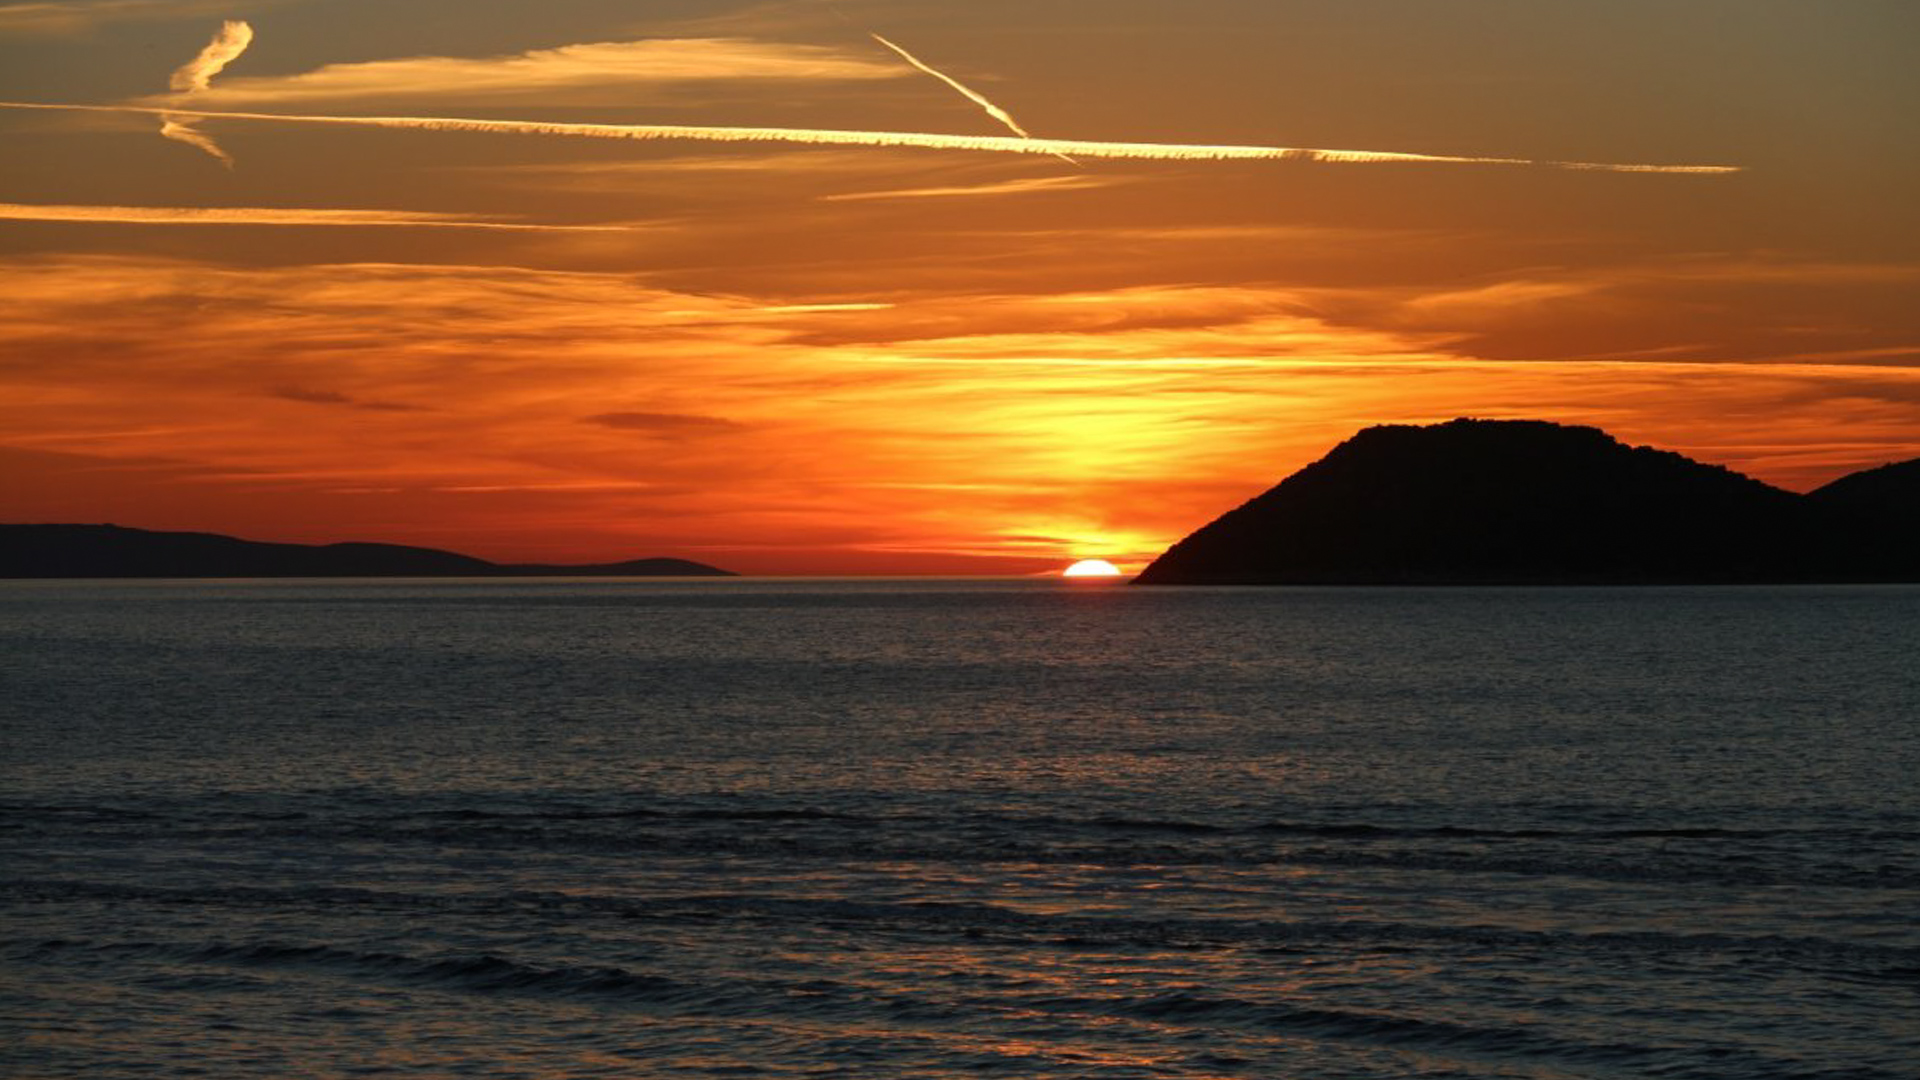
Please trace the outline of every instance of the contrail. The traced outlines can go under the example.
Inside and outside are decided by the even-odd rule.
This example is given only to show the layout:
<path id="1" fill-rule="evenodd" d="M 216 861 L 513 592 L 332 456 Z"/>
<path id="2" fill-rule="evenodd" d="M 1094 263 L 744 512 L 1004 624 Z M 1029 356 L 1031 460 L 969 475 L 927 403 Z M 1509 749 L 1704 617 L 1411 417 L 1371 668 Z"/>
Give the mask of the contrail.
<path id="1" fill-rule="evenodd" d="M 983 109 L 987 114 L 1017 135 L 1026 139 L 1034 139 L 1033 135 L 1015 120 L 1011 114 L 968 86 L 927 64 L 903 47 L 877 33 L 869 33 L 871 38 L 897 54 L 913 67 L 941 81 Z M 1055 154 L 1072 164 L 1078 164 L 1065 155 Z"/>
<path id="2" fill-rule="evenodd" d="M 170 89 L 184 96 L 204 91 L 210 86 L 212 78 L 246 50 L 254 37 L 250 24 L 230 19 L 196 57 L 172 73 L 169 82 Z M 191 145 L 211 155 L 230 169 L 234 166 L 233 159 L 211 139 L 177 118 L 176 114 L 162 112 L 161 136 Z"/>
<path id="3" fill-rule="evenodd" d="M 897 54 L 915 68 L 940 80 L 979 106 L 993 118 L 1018 136 L 1030 139 L 1034 137 L 1023 127 L 1005 110 L 957 80 L 923 62 L 903 47 L 876 33 L 870 33 L 871 38 Z"/>
<path id="4" fill-rule="evenodd" d="M 173 116 L 163 114 L 160 134 L 165 138 L 191 145 L 213 156 L 229 169 L 234 167 L 234 159 L 211 139 L 188 124 L 182 123 Z"/>
<path id="5" fill-rule="evenodd" d="M 400 129 L 536 135 L 646 141 L 767 142 L 888 148 L 900 147 L 1034 155 L 1038 154 L 1115 159 L 1186 161 L 1289 161 L 1343 163 L 1407 163 L 1509 165 L 1636 173 L 1721 174 L 1741 172 L 1740 166 L 1631 164 L 1529 160 L 1503 157 L 1436 155 L 1386 151 L 1232 145 L 1145 143 L 881 131 L 760 127 L 632 125 L 430 117 L 333 116 L 158 108 L 138 106 L 0 102 L 0 108 L 144 114 L 174 114 L 199 119 L 226 119 Z"/>

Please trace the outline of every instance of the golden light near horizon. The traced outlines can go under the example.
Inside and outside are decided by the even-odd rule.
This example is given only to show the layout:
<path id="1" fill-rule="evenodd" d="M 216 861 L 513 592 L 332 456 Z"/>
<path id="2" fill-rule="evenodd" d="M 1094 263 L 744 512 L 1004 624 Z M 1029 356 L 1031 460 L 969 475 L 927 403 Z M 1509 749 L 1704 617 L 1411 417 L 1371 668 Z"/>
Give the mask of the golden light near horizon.
<path id="1" fill-rule="evenodd" d="M 1122 571 L 1110 561 L 1099 559 L 1084 559 L 1074 563 L 1062 571 L 1061 577 L 1075 579 L 1110 579 L 1122 576 Z"/>
<path id="2" fill-rule="evenodd" d="M 1920 258 L 1910 150 L 1882 133 L 1909 113 L 1904 64 L 1905 16 L 1888 8 L 1769 7 L 1732 21 L 1676 15 L 1657 36 L 1605 5 L 1423 4 L 1224 0 L 1199 21 L 1166 5 L 1110 5 L 1093 26 L 1078 5 L 815 5 L 716 0 L 641 6 L 594 0 L 473 21 L 456 0 L 387 5 L 378 21 L 302 0 L 0 3 L 0 135 L 8 144 L 0 216 L 0 496 L 9 521 L 96 521 L 287 542 L 377 541 L 439 547 L 505 562 L 597 563 L 670 555 L 750 574 L 1058 575 L 1084 551 L 1102 551 L 1129 578 L 1182 536 L 1291 474 L 1366 426 L 1480 416 L 1586 423 L 1799 491 L 1920 450 Z M 1314 116 L 1274 115 L 1270 101 L 1315 100 Z M 1595 60 L 1633 54 L 1631 72 Z"/>

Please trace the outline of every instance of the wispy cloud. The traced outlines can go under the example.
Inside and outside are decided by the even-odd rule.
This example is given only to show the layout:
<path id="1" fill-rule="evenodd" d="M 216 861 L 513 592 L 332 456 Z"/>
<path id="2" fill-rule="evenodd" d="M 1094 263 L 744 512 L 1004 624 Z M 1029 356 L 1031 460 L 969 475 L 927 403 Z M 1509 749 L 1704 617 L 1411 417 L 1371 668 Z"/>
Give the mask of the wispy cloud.
<path id="1" fill-rule="evenodd" d="M 670 438 L 722 434 L 742 430 L 745 426 L 733 421 L 706 415 L 633 411 L 616 411 L 582 417 L 582 422 L 608 428 Z"/>
<path id="2" fill-rule="evenodd" d="M 983 197 L 1028 194 L 1039 192 L 1074 190 L 1111 186 L 1125 181 L 1117 177 L 1080 176 L 1019 178 L 966 186 L 945 186 L 822 195 L 820 201 L 839 202 L 954 197 Z"/>
<path id="3" fill-rule="evenodd" d="M 1791 286 L 1798 295 L 1845 290 L 1856 307 L 1883 297 L 1905 297 L 1920 280 L 1920 264 L 1875 262 L 1842 262 L 1758 256 L 1704 256 L 1536 271 L 1527 276 L 1438 291 L 1370 289 L 1373 300 L 1392 298 L 1392 307 L 1374 318 L 1412 328 L 1448 327 L 1479 332 L 1511 324 L 1544 321 L 1566 327 L 1605 321 L 1642 325 L 1684 295 L 1684 318 L 1699 330 L 1720 323 L 1714 312 L 1732 292 L 1751 297 L 1755 290 Z M 1724 316 L 1752 323 L 1766 323 L 1766 315 L 1728 310 Z M 1580 336 L 1594 338 L 1593 328 L 1582 326 Z M 1642 348 L 1635 355 L 1658 355 Z"/>
<path id="4" fill-rule="evenodd" d="M 172 91 L 184 93 L 202 92 L 208 89 L 212 79 L 234 60 L 243 54 L 253 39 L 253 31 L 250 25 L 242 21 L 228 20 L 197 56 L 176 70 L 170 77 L 169 84 Z"/>
<path id="5" fill-rule="evenodd" d="M 1693 174 L 1722 174 L 1742 171 L 1738 166 L 1629 164 L 1546 161 L 1501 157 L 1436 155 L 1387 151 L 1262 146 L 1124 142 L 862 130 L 688 125 L 628 125 L 435 117 L 310 115 L 45 103 L 0 102 L 0 108 L 97 112 L 176 113 L 197 118 L 438 131 L 552 136 L 641 141 L 681 140 L 732 143 L 766 142 L 889 148 L 902 147 L 957 151 L 1163 161 L 1262 161 L 1500 165 L 1611 171 Z"/>
<path id="6" fill-rule="evenodd" d="M 724 38 L 681 38 L 580 44 L 492 57 L 415 57 L 329 65 L 296 75 L 231 79 L 210 90 L 204 100 L 223 105 L 299 106 L 325 102 L 453 100 L 537 100 L 542 104 L 631 105 L 637 85 L 656 93 L 666 84 L 750 80 L 884 80 L 904 75 L 893 66 L 824 46 Z"/>
<path id="7" fill-rule="evenodd" d="M 1920 361 L 1920 342 L 1902 345 L 1836 350 L 1827 350 L 1781 356 L 1769 358 L 1781 362 L 1864 364 L 1886 363 L 1908 366 Z"/>
<path id="8" fill-rule="evenodd" d="M 172 116 L 163 115 L 159 133 L 164 138 L 191 146 L 218 160 L 222 165 L 230 169 L 234 166 L 233 158 L 214 141 L 196 129 Z"/>
<path id="9" fill-rule="evenodd" d="M 359 399 L 335 391 L 315 390 L 294 386 L 273 388 L 268 396 L 282 400 L 321 405 L 341 406 L 358 409 L 388 412 L 414 412 L 423 410 L 424 406 L 385 401 Z"/>
<path id="10" fill-rule="evenodd" d="M 247 49 L 253 38 L 253 31 L 246 22 L 228 20 L 198 55 L 175 71 L 168 84 L 181 100 L 207 91 L 213 78 Z M 163 137 L 196 147 L 232 169 L 233 158 L 212 140 L 173 114 L 163 113 L 160 133 Z"/>
<path id="11" fill-rule="evenodd" d="M 235 165 L 232 157 L 214 141 L 201 132 L 173 116 L 163 114 L 159 133 L 164 138 L 194 147 L 214 158 L 230 169 Z"/>
<path id="12" fill-rule="evenodd" d="M 1480 325 L 1497 319 L 1531 315 L 1558 301 L 1586 297 L 1600 289 L 1603 284 L 1592 281 L 1567 280 L 1514 280 L 1470 288 L 1418 295 L 1402 303 L 1399 316 L 1411 325 Z"/>
<path id="13" fill-rule="evenodd" d="M 282 226 L 413 227 L 556 232 L 629 231 L 630 226 L 604 225 L 560 225 L 474 218 L 450 213 L 371 209 L 208 207 L 147 207 L 0 203 L 0 219 L 22 221 L 180 226 Z"/>

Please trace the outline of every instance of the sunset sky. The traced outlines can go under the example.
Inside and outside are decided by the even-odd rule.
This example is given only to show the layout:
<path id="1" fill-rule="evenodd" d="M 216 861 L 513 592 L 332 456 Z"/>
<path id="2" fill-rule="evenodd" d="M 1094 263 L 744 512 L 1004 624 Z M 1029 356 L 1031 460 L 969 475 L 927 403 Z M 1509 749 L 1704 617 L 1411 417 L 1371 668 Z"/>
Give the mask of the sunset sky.
<path id="1" fill-rule="evenodd" d="M 1103 557 L 1128 569 L 1372 423 L 1517 416 L 1585 423 L 1797 489 L 1920 451 L 1919 6 L 1908 0 L 860 0 L 748 3 L 714 0 L 78 0 L 0 4 L 0 101 L 286 115 L 531 121 L 494 130 L 0 107 L 0 521 L 100 522 L 307 542 L 353 539 L 425 544 L 503 560 L 592 561 L 672 554 L 751 573 L 1025 573 Z M 1210 159 L 1209 146 L 1316 148 L 1510 161 Z M 754 137 L 597 138 L 568 124 L 756 129 Z M 229 19 L 247 23 L 252 40 L 231 57 L 190 65 Z M 992 137 L 974 146 L 892 145 L 875 133 Z M 1565 168 L 1551 163 L 1736 167 L 1729 173 Z"/>

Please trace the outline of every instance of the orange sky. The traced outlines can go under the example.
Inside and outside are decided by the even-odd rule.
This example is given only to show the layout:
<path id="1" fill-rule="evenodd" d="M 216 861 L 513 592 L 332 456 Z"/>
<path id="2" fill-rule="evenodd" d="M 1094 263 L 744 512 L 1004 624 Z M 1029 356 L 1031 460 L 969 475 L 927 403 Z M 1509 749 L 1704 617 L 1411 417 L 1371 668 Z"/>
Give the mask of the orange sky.
<path id="1" fill-rule="evenodd" d="M 0 521 L 102 521 L 300 541 L 355 539 L 431 544 L 498 559 L 582 561 L 672 554 L 757 573 L 1020 573 L 1102 556 L 1133 570 L 1172 540 L 1281 478 L 1365 424 L 1476 416 L 1580 421 L 1799 489 L 1920 450 L 1920 151 L 1906 134 L 1920 86 L 1901 44 L 1920 39 L 1920 13 L 1904 3 L 1217 0 L 1011 3 L 765 3 L 364 3 L 360 0 L 0 2 L 0 101 L 346 117 L 376 116 L 1017 137 L 976 100 L 867 36 L 878 32 L 1042 138 L 1108 143 L 1335 148 L 1456 157 L 1740 167 L 1711 176 L 1463 163 L 1159 160 L 900 147 L 460 132 L 176 116 L 198 136 L 163 140 L 154 114 L 0 110 Z M 253 43 L 177 97 L 168 78 L 212 40 L 225 18 L 249 22 Z"/>

